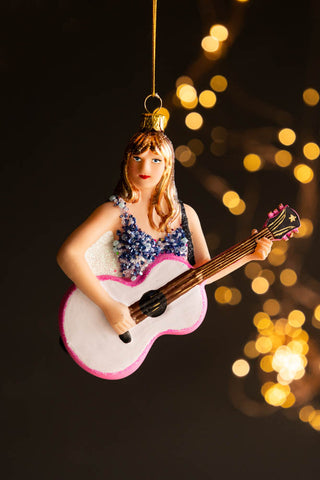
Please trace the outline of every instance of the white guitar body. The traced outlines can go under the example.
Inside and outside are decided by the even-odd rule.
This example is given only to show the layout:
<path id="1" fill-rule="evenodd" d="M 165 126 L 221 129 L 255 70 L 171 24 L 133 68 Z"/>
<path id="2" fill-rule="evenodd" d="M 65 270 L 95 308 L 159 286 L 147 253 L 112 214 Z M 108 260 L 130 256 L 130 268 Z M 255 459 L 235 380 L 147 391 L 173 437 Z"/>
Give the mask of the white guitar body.
<path id="1" fill-rule="evenodd" d="M 180 335 L 190 333 L 196 329 L 201 323 L 207 310 L 207 298 L 203 284 L 199 285 L 168 305 L 166 310 L 162 315 L 153 318 L 148 317 L 129 331 L 133 340 L 129 343 L 123 343 L 109 324 L 100 308 L 96 305 L 74 286 L 69 289 L 62 302 L 60 309 L 60 320 L 59 324 L 62 339 L 69 354 L 83 369 L 96 376 L 106 379 L 118 379 L 126 377 L 135 371 L 142 363 L 155 340 L 160 336 L 166 334 Z M 150 290 L 158 289 L 179 275 L 192 267 L 183 258 L 172 255 L 161 255 L 155 262 L 146 269 L 144 275 L 135 281 L 125 279 L 108 275 L 98 275 L 103 287 L 113 298 L 128 306 L 139 300 L 143 294 Z"/>

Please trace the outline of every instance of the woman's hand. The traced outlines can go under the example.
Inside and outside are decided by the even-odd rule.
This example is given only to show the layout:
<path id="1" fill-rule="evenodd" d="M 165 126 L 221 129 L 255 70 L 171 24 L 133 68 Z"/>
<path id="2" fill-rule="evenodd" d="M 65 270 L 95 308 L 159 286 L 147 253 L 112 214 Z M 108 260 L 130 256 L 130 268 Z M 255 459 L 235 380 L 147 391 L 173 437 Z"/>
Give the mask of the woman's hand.
<path id="1" fill-rule="evenodd" d="M 130 315 L 129 308 L 125 305 L 112 299 L 112 302 L 108 302 L 108 306 L 103 310 L 106 317 L 108 321 L 117 334 L 120 335 L 124 333 L 136 325 L 136 324 Z"/>
<path id="2" fill-rule="evenodd" d="M 271 250 L 272 246 L 272 241 L 265 237 L 261 238 L 263 239 L 256 240 L 257 245 L 255 250 L 253 254 L 249 255 L 249 260 L 265 260 L 269 254 Z M 256 229 L 252 230 L 252 234 L 254 234 L 258 232 Z"/>

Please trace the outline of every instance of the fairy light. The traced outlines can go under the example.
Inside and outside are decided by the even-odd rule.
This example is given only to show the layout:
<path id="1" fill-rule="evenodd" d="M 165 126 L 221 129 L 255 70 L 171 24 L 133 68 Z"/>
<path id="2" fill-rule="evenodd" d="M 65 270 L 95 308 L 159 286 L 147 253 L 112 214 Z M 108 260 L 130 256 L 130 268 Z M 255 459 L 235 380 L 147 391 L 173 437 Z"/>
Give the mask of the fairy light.
<path id="1" fill-rule="evenodd" d="M 273 406 L 280 406 L 285 402 L 287 398 L 290 393 L 290 387 L 276 383 L 275 383 L 267 389 L 264 396 L 267 403 L 268 403 Z"/>
<path id="2" fill-rule="evenodd" d="M 277 165 L 284 168 L 290 165 L 292 161 L 292 157 L 291 153 L 286 150 L 279 150 L 275 155 L 275 161 Z"/>
<path id="3" fill-rule="evenodd" d="M 221 75 L 215 75 L 215 76 L 211 78 L 210 83 L 211 88 L 215 91 L 217 92 L 221 92 L 225 91 L 228 85 L 227 79 L 223 76 Z"/>
<path id="4" fill-rule="evenodd" d="M 268 327 L 269 326 L 271 321 L 269 315 L 265 312 L 257 312 L 254 317 L 253 320 L 253 322 L 257 329 L 260 330 Z"/>
<path id="5" fill-rule="evenodd" d="M 215 294 L 214 295 L 217 302 L 221 304 L 226 304 L 230 302 L 232 298 L 232 292 L 229 288 L 224 286 L 220 286 L 215 290 Z"/>
<path id="6" fill-rule="evenodd" d="M 259 263 L 255 262 L 249 262 L 245 267 L 245 271 L 244 269 L 245 274 L 248 278 L 253 279 L 258 276 L 262 268 Z"/>
<path id="7" fill-rule="evenodd" d="M 239 204 L 240 200 L 240 198 L 237 192 L 230 190 L 225 193 L 222 198 L 222 201 L 225 206 L 229 208 L 233 208 L 235 207 Z"/>
<path id="8" fill-rule="evenodd" d="M 304 323 L 306 319 L 304 314 L 302 311 L 298 310 L 293 310 L 289 313 L 288 318 L 288 322 L 290 326 L 297 328 L 297 327 L 301 327 Z"/>
<path id="9" fill-rule="evenodd" d="M 266 336 L 260 336 L 256 341 L 256 349 L 261 353 L 269 353 L 272 348 L 272 342 L 270 338 Z"/>
<path id="10" fill-rule="evenodd" d="M 264 372 L 269 373 L 273 371 L 272 362 L 273 356 L 271 355 L 266 355 L 260 359 L 260 367 Z"/>
<path id="11" fill-rule="evenodd" d="M 175 151 L 175 155 L 177 159 L 182 165 L 186 167 L 190 167 L 193 166 L 196 160 L 196 156 L 195 155 L 188 146 L 182 145 L 178 147 L 177 147 Z"/>
<path id="12" fill-rule="evenodd" d="M 234 215 L 239 215 L 243 214 L 246 209 L 246 205 L 244 201 L 245 200 L 240 199 L 240 200 L 237 206 L 229 208 L 231 214 L 232 213 Z"/>
<path id="13" fill-rule="evenodd" d="M 262 277 L 257 277 L 252 281 L 251 286 L 252 289 L 255 293 L 260 295 L 265 293 L 268 291 L 269 287 L 269 283 L 267 279 Z"/>
<path id="14" fill-rule="evenodd" d="M 291 269 L 287 268 L 286 267 L 280 274 L 280 280 L 283 285 L 289 287 L 294 285 L 297 281 L 297 275 L 295 271 Z"/>
<path id="15" fill-rule="evenodd" d="M 215 127 L 211 130 L 211 139 L 218 143 L 222 143 L 226 141 L 227 137 L 227 131 L 224 127 L 219 126 Z"/>
<path id="16" fill-rule="evenodd" d="M 194 154 L 198 156 L 202 154 L 204 150 L 204 146 L 203 142 L 199 139 L 195 138 L 196 139 L 191 139 L 187 144 L 188 146 Z"/>
<path id="17" fill-rule="evenodd" d="M 243 162 L 244 168 L 249 171 L 252 172 L 258 171 L 261 167 L 262 165 L 262 161 L 259 155 L 251 153 L 249 154 L 248 154 L 244 157 Z"/>
<path id="18" fill-rule="evenodd" d="M 282 264 L 286 261 L 286 253 L 284 249 L 280 245 L 278 246 L 274 246 L 271 251 L 268 257 L 268 261 L 271 265 L 276 266 L 278 266 Z"/>
<path id="19" fill-rule="evenodd" d="M 320 410 L 316 410 L 310 415 L 310 419 L 309 422 L 312 428 L 313 428 L 317 431 L 320 431 Z"/>
<path id="20" fill-rule="evenodd" d="M 299 412 L 299 417 L 301 421 L 305 422 L 309 422 L 309 419 L 313 413 L 315 409 L 310 405 L 305 405 L 307 406 L 302 407 Z"/>
<path id="21" fill-rule="evenodd" d="M 189 76 L 179 76 L 175 83 L 177 88 L 181 85 L 186 84 L 194 86 L 193 81 Z"/>
<path id="22" fill-rule="evenodd" d="M 188 114 L 185 119 L 185 123 L 188 128 L 192 130 L 196 130 L 200 129 L 203 124 L 203 119 L 201 115 L 199 113 L 195 112 L 192 112 Z"/>
<path id="23" fill-rule="evenodd" d="M 235 361 L 232 366 L 232 370 L 234 374 L 235 375 L 239 377 L 243 377 L 247 375 L 249 373 L 250 369 L 249 363 L 244 359 L 239 359 Z"/>
<path id="24" fill-rule="evenodd" d="M 314 106 L 318 104 L 320 99 L 319 94 L 317 90 L 313 88 L 309 88 L 303 91 L 303 99 L 305 103 L 309 106 Z"/>
<path id="25" fill-rule="evenodd" d="M 284 403 L 281 404 L 281 408 L 291 408 L 294 404 L 296 402 L 296 398 L 294 394 L 291 392 L 290 392 L 286 399 Z"/>
<path id="26" fill-rule="evenodd" d="M 239 289 L 233 287 L 232 289 L 231 287 L 231 294 L 232 294 L 231 298 L 228 303 L 233 306 L 236 305 L 237 305 L 241 302 L 242 298 L 242 295 Z"/>
<path id="27" fill-rule="evenodd" d="M 320 150 L 318 145 L 317 144 L 313 142 L 309 142 L 303 146 L 303 152 L 305 157 L 309 160 L 314 160 L 318 158 L 320 154 Z"/>
<path id="28" fill-rule="evenodd" d="M 312 235 L 313 231 L 313 224 L 311 220 L 307 218 L 302 218 L 300 219 L 301 223 L 301 226 L 300 224 L 299 231 L 294 235 L 301 238 L 302 237 L 308 237 Z"/>
<path id="29" fill-rule="evenodd" d="M 300 182 L 304 184 L 310 183 L 313 179 L 314 175 L 313 170 L 308 166 L 304 164 L 298 164 L 294 169 L 294 175 L 296 179 Z"/>
<path id="30" fill-rule="evenodd" d="M 265 278 L 271 286 L 274 283 L 275 279 L 275 274 L 269 269 L 264 269 L 260 272 L 260 276 Z"/>
<path id="31" fill-rule="evenodd" d="M 267 299 L 263 304 L 263 308 L 264 312 L 265 312 L 271 316 L 274 316 L 279 314 L 280 310 L 280 303 L 275 299 Z"/>
<path id="32" fill-rule="evenodd" d="M 219 39 L 211 35 L 209 36 L 207 36 L 202 39 L 201 45 L 203 49 L 204 50 L 209 53 L 216 52 L 219 48 L 220 44 Z"/>
<path id="33" fill-rule="evenodd" d="M 257 350 L 255 346 L 255 341 L 253 340 L 250 341 L 245 344 L 245 345 L 243 350 L 245 355 L 249 358 L 255 358 L 259 356 L 260 354 Z"/>
<path id="34" fill-rule="evenodd" d="M 229 34 L 228 30 L 224 25 L 218 24 L 214 24 L 210 29 L 210 35 L 216 38 L 221 42 L 225 41 L 228 38 Z"/>
<path id="35" fill-rule="evenodd" d="M 217 98 L 214 92 L 210 90 L 205 90 L 201 92 L 199 96 L 199 102 L 203 107 L 207 108 L 211 108 L 216 104 Z"/>
<path id="36" fill-rule="evenodd" d="M 179 98 L 183 101 L 189 103 L 193 102 L 197 98 L 197 94 L 196 90 L 193 86 L 185 84 L 181 84 L 177 89 L 176 93 Z"/>
<path id="37" fill-rule="evenodd" d="M 291 145 L 295 142 L 296 138 L 296 134 L 295 133 L 292 129 L 286 128 L 284 128 L 278 132 L 278 136 L 279 140 L 282 144 L 287 146 Z"/>
<path id="38" fill-rule="evenodd" d="M 320 305 L 318 305 L 314 310 L 314 316 L 316 320 L 320 322 Z"/>

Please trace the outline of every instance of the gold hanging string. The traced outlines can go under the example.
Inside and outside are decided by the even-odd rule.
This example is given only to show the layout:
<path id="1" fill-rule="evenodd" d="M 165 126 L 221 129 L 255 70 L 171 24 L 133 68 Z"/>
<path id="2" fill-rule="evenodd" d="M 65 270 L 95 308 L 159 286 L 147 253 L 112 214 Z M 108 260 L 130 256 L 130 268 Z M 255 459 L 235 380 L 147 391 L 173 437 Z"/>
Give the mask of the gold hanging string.
<path id="1" fill-rule="evenodd" d="M 157 0 L 153 0 L 153 5 L 152 26 L 152 96 L 156 96 L 155 85 L 155 77 L 156 57 L 156 33 L 157 13 Z"/>

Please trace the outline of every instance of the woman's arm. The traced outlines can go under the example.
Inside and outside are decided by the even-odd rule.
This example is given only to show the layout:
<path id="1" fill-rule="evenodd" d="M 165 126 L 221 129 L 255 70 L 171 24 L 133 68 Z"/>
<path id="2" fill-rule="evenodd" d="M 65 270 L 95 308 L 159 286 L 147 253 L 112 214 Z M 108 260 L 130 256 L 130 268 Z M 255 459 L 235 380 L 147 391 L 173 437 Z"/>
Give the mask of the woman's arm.
<path id="1" fill-rule="evenodd" d="M 132 319 L 129 312 L 128 307 L 114 300 L 110 296 L 104 289 L 99 281 L 91 270 L 85 258 L 85 252 L 101 235 L 107 231 L 111 231 L 115 232 L 119 225 L 119 213 L 118 209 L 114 208 L 112 203 L 105 203 L 99 207 L 68 237 L 59 250 L 57 256 L 57 262 L 66 275 L 72 280 L 83 293 L 102 309 L 110 324 L 119 335 L 136 325 Z"/>
<path id="2" fill-rule="evenodd" d="M 211 259 L 198 216 L 194 210 L 189 205 L 185 205 L 194 248 L 195 262 L 195 267 L 201 266 Z M 215 274 L 206 281 L 207 284 L 214 282 L 225 276 L 253 260 L 264 260 L 270 252 L 272 243 L 268 238 L 263 238 L 257 241 L 257 245 L 254 253 L 246 256 L 237 261 L 233 264 L 225 268 L 218 273 Z M 252 233 L 257 233 L 254 229 Z"/>

